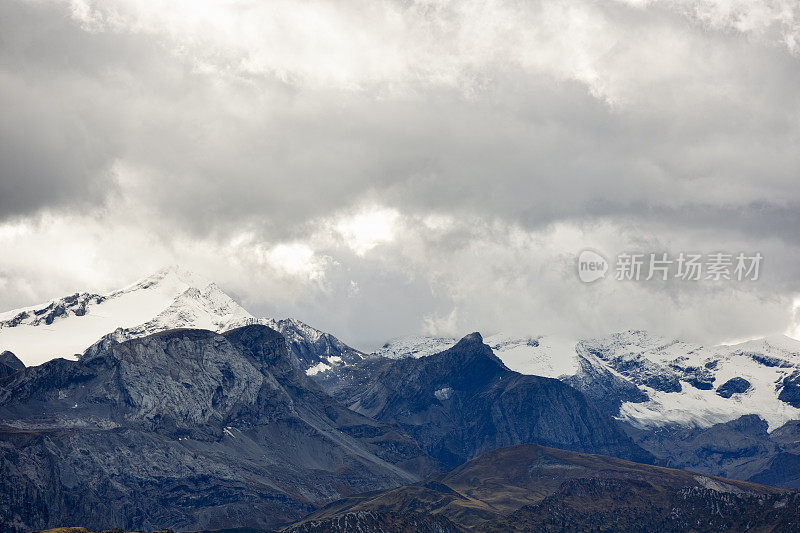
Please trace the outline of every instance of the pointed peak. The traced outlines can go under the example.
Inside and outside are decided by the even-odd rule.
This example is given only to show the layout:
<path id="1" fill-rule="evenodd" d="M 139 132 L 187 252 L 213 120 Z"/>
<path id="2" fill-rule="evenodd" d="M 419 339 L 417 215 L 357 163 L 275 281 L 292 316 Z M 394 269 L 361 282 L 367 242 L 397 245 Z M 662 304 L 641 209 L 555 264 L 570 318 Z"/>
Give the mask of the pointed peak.
<path id="1" fill-rule="evenodd" d="M 13 369 L 18 370 L 25 368 L 25 364 L 18 358 L 16 356 L 13 352 L 7 350 L 0 353 L 0 364 L 3 364 Z"/>
<path id="2" fill-rule="evenodd" d="M 166 286 L 170 285 L 187 287 L 204 288 L 211 284 L 209 280 L 193 272 L 178 265 L 172 265 L 161 269 L 147 276 L 116 292 L 126 292 L 139 289 L 147 289 L 156 286 Z"/>
<path id="3" fill-rule="evenodd" d="M 483 338 L 479 332 L 474 332 L 465 336 L 457 342 L 456 346 L 462 345 L 466 346 L 467 345 L 483 345 Z"/>
<path id="4" fill-rule="evenodd" d="M 506 370 L 507 369 L 500 359 L 495 355 L 490 346 L 484 343 L 481 334 L 477 332 L 473 332 L 463 337 L 460 341 L 450 348 L 438 354 L 430 357 L 446 357 L 451 360 L 449 364 L 476 366 L 480 366 L 486 362 L 493 367 L 500 367 Z"/>

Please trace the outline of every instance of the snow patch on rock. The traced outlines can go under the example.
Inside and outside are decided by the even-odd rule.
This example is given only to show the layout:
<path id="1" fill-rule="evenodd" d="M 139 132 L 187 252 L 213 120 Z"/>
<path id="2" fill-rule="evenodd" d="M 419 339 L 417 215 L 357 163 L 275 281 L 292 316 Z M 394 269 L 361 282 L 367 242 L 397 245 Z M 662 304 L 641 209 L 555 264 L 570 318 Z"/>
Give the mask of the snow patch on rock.
<path id="1" fill-rule="evenodd" d="M 452 395 L 453 389 L 449 387 L 445 387 L 434 391 L 434 395 L 437 399 L 441 401 L 445 401 L 449 399 Z"/>
<path id="2" fill-rule="evenodd" d="M 309 368 L 305 372 L 307 376 L 313 376 L 317 374 L 331 369 L 331 366 L 322 362 L 321 362 Z"/>

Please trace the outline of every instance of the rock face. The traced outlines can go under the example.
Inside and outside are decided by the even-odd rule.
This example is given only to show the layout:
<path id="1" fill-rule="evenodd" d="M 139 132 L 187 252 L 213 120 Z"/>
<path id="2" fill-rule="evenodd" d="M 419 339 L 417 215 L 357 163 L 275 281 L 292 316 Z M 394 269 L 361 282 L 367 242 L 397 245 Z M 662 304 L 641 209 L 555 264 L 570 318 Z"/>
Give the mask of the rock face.
<path id="1" fill-rule="evenodd" d="M 598 357 L 579 344 L 576 348 L 580 370 L 573 375 L 563 377 L 561 380 L 582 392 L 609 415 L 614 416 L 618 414 L 623 403 L 637 403 L 649 401 L 649 397 L 640 387 L 628 379 L 604 365 Z"/>
<path id="2" fill-rule="evenodd" d="M 25 368 L 24 363 L 17 358 L 11 351 L 5 351 L 0 354 L 0 379 L 4 378 L 12 374 Z"/>
<path id="3" fill-rule="evenodd" d="M 796 408 L 800 408 L 800 370 L 796 370 L 790 375 L 785 377 L 782 382 L 782 386 L 778 398 L 782 401 Z"/>
<path id="4" fill-rule="evenodd" d="M 298 362 L 300 368 L 304 370 L 306 374 L 315 378 L 321 373 L 329 369 L 344 366 L 355 363 L 363 359 L 364 354 L 357 350 L 347 345 L 332 335 L 316 329 L 296 319 L 289 318 L 287 319 L 258 319 L 258 322 L 268 326 L 280 332 L 286 339 L 288 349 Z"/>
<path id="5" fill-rule="evenodd" d="M 751 387 L 751 383 L 746 379 L 739 377 L 734 377 L 724 383 L 717 388 L 717 394 L 724 398 L 729 398 L 735 394 L 741 394 L 747 392 Z"/>
<path id="6" fill-rule="evenodd" d="M 790 489 L 800 489 L 800 422 L 792 421 L 770 433 L 766 421 L 755 415 L 746 415 L 733 421 L 706 428 L 693 428 L 673 427 L 650 430 L 629 429 L 630 434 L 638 444 L 655 455 L 668 459 L 668 464 L 704 473 L 717 475 Z"/>
<path id="7" fill-rule="evenodd" d="M 534 443 L 567 449 L 607 454 L 645 462 L 653 461 L 652 456 L 635 445 L 610 417 L 599 410 L 578 391 L 555 379 L 522 375 L 508 369 L 483 342 L 479 333 L 472 333 L 448 350 L 431 356 L 397 360 L 370 358 L 346 368 L 347 372 L 333 383 L 328 384 L 330 392 L 351 409 L 382 421 L 397 424 L 417 440 L 427 452 L 446 465 L 455 466 L 486 451 L 520 443 Z"/>
<path id="8" fill-rule="evenodd" d="M 77 361 L 56 360 L 17 372 L 0 382 L 0 521 L 13 531 L 76 523 L 99 529 L 117 527 L 133 529 L 174 528 L 217 528 L 231 524 L 270 527 L 296 519 L 326 501 L 357 492 L 386 488 L 414 481 L 432 465 L 415 442 L 393 428 L 342 408 L 292 363 L 283 336 L 269 328 L 256 324 L 220 334 L 204 330 L 167 331 L 99 349 Z"/>
<path id="9" fill-rule="evenodd" d="M 299 524 L 286 529 L 284 533 L 343 533 L 347 532 L 398 533 L 459 533 L 463 531 L 444 516 L 428 515 L 412 512 L 384 512 L 370 511 L 348 513 L 330 518 Z"/>

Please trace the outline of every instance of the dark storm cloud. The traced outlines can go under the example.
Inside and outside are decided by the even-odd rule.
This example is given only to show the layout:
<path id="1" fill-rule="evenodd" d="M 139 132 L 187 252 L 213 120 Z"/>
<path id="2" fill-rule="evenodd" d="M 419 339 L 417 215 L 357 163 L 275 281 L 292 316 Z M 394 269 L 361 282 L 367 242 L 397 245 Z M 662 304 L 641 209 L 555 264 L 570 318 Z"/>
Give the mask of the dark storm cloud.
<path id="1" fill-rule="evenodd" d="M 160 79 L 174 76 L 175 65 L 165 66 L 162 60 L 165 51 L 150 40 L 129 36 L 87 32 L 72 20 L 68 6 L 59 3 L 4 1 L 0 7 L 3 15 L 0 19 L 0 98 L 4 103 L 0 119 L 0 218 L 31 215 L 44 210 L 81 211 L 101 206 L 116 189 L 112 165 L 121 156 L 134 118 L 127 109 L 138 90 L 136 80 L 149 79 L 148 85 L 164 85 Z"/>
<path id="2" fill-rule="evenodd" d="M 14 103 L 3 115 L 3 214 L 24 214 L 51 206 L 82 206 L 114 191 L 113 163 L 122 163 L 135 174 L 138 186 L 121 194 L 138 194 L 181 227 L 200 232 L 250 221 L 279 236 L 289 234 L 304 222 L 370 194 L 406 210 L 448 210 L 504 216 L 534 228 L 618 206 L 625 215 L 639 205 L 650 206 L 638 215 L 657 216 L 662 205 L 671 209 L 800 200 L 795 182 L 800 156 L 797 152 L 799 95 L 786 87 L 800 86 L 798 61 L 784 49 L 751 43 L 739 36 L 680 28 L 673 17 L 649 17 L 620 8 L 610 9 L 609 30 L 630 22 L 643 25 L 634 32 L 625 29 L 609 53 L 618 57 L 595 66 L 609 96 L 624 101 L 618 108 L 588 93 L 585 80 L 554 81 L 552 74 L 502 61 L 463 66 L 468 80 L 481 80 L 477 95 L 464 95 L 462 86 L 412 86 L 406 94 L 383 96 L 381 87 L 349 91 L 283 81 L 261 72 L 227 79 L 225 70 L 198 71 L 192 57 L 178 55 L 168 38 L 110 28 L 87 32 L 60 6 L 11 4 L 4 11 L 3 100 Z M 690 48 L 672 60 L 694 60 L 669 76 L 629 72 L 622 62 L 636 51 L 625 38 L 667 31 L 676 33 L 652 44 L 656 52 L 673 39 Z M 729 225 L 727 218 L 705 223 Z"/>

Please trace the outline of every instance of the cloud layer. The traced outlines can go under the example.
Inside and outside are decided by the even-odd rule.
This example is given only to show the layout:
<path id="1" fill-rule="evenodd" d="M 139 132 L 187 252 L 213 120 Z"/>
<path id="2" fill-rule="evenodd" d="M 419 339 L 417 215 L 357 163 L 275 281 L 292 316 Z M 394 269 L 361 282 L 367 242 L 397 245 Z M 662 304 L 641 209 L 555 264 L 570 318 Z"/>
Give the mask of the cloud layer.
<path id="1" fill-rule="evenodd" d="M 713 341 L 782 331 L 791 326 L 800 279 L 797 272 L 800 176 L 800 8 L 792 1 L 629 0 L 613 2 L 417 1 L 208 2 L 0 0 L 0 100 L 10 103 L 0 113 L 0 308 L 19 307 L 81 288 L 122 284 L 168 263 L 182 263 L 220 281 L 255 312 L 297 316 L 366 348 L 392 335 L 415 332 L 448 333 L 505 329 L 581 336 L 634 327 Z M 763 278 L 750 284 L 580 284 L 574 272 L 575 256 L 588 246 L 612 256 L 621 251 L 761 251 L 765 256 Z"/>

